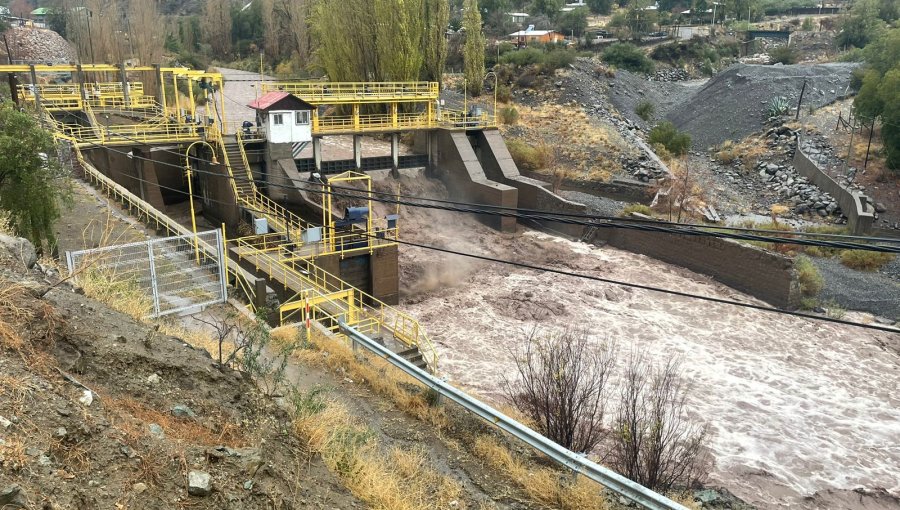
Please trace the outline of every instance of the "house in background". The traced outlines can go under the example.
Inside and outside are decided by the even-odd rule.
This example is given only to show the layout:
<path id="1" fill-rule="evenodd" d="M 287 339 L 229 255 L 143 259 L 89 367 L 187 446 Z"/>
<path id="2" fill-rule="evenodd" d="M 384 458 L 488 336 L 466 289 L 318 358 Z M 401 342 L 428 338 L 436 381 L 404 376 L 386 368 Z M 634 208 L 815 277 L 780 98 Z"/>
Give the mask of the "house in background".
<path id="1" fill-rule="evenodd" d="M 43 7 L 35 9 L 31 12 L 31 17 L 34 22 L 36 26 L 46 26 L 47 18 L 50 12 L 50 9 Z"/>
<path id="2" fill-rule="evenodd" d="M 308 142 L 312 140 L 312 133 L 311 119 L 314 106 L 287 92 L 275 91 L 266 94 L 247 106 L 257 111 L 257 125 L 266 136 L 270 143 L 295 143 Z"/>
<path id="3" fill-rule="evenodd" d="M 535 30 L 533 25 L 529 25 L 526 30 L 518 31 L 509 35 L 510 38 L 515 40 L 520 47 L 535 43 L 551 43 L 560 42 L 565 40 L 565 36 L 557 31 L 551 30 Z"/>
<path id="4" fill-rule="evenodd" d="M 510 17 L 511 22 L 514 24 L 520 25 L 524 23 L 530 15 L 528 13 L 520 12 L 511 12 L 506 14 Z"/>

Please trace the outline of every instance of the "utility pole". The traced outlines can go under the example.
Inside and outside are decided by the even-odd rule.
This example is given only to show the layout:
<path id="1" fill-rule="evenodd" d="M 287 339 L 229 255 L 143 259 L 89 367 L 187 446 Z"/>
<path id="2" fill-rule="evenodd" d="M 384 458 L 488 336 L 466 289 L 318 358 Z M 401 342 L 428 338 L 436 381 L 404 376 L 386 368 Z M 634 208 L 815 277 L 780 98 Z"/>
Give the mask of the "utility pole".
<path id="1" fill-rule="evenodd" d="M 866 153 L 864 165 L 864 172 L 867 167 L 870 151 L 870 150 L 874 129 L 875 122 L 876 120 L 874 116 L 870 127 L 870 131 L 868 140 Z"/>

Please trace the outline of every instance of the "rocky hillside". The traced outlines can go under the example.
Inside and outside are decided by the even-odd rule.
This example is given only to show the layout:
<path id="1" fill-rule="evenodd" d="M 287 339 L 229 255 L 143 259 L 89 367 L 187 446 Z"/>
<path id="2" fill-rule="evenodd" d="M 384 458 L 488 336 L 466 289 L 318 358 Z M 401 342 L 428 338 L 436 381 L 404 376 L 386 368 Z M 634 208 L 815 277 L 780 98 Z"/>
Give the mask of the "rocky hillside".
<path id="1" fill-rule="evenodd" d="M 254 383 L 239 372 L 217 366 L 205 351 L 197 350 L 178 339 L 164 335 L 81 295 L 65 283 L 51 288 L 59 274 L 51 268 L 37 264 L 33 248 L 23 240 L 0 235 L 0 509 L 180 508 L 237 509 L 289 508 L 288 500 L 348 509 L 359 503 L 292 433 L 288 414 L 261 396 Z"/>

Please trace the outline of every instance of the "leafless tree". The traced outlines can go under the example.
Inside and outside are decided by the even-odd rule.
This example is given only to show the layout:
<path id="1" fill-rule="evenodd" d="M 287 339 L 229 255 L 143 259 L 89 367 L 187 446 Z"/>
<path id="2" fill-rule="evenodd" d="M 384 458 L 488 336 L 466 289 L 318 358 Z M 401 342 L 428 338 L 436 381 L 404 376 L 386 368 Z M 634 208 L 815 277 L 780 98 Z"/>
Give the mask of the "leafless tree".
<path id="1" fill-rule="evenodd" d="M 705 445 L 708 435 L 707 426 L 689 423 L 685 411 L 685 399 L 690 386 L 685 382 L 679 360 L 671 358 L 662 365 L 655 365 L 641 355 L 632 353 L 627 363 L 621 388 L 619 407 L 613 422 L 611 438 L 611 465 L 621 474 L 649 488 L 665 492 L 675 487 L 691 487 L 700 482 L 705 474 L 708 463 Z"/>
<path id="2" fill-rule="evenodd" d="M 518 378 L 514 380 L 504 379 L 504 393 L 509 402 L 535 422 L 540 432 L 565 447 L 578 452 L 592 451 L 605 437 L 604 419 L 607 399 L 607 388 L 615 357 L 615 350 L 611 344 L 595 345 L 589 340 L 587 332 L 582 330 L 567 330 L 558 334 L 540 335 L 535 329 L 526 337 L 523 347 L 512 353 L 517 367 Z"/>

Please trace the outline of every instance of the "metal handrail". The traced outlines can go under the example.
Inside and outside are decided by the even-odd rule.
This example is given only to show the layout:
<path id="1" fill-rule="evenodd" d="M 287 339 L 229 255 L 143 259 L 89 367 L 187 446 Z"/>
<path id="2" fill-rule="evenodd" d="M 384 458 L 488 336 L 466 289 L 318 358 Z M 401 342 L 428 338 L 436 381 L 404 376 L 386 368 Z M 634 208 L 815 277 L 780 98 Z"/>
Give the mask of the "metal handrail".
<path id="1" fill-rule="evenodd" d="M 436 370 L 438 361 L 437 351 L 421 325 L 415 318 L 404 312 L 349 284 L 343 280 L 316 265 L 309 263 L 305 269 L 309 274 L 301 276 L 317 288 L 322 288 L 329 292 L 355 291 L 356 301 L 354 305 L 376 319 L 380 328 L 384 328 L 392 333 L 396 339 L 407 346 L 419 348 L 424 357 L 430 354 L 431 361 L 430 365 Z M 284 301 L 286 305 L 292 303 L 299 295 Z M 295 270 L 294 262 L 289 262 Z"/>
<path id="2" fill-rule="evenodd" d="M 349 325 L 341 324 L 339 329 L 354 342 L 359 344 L 390 363 L 440 395 L 449 399 L 552 459 L 562 466 L 579 473 L 643 507 L 652 510 L 688 510 L 684 506 L 580 455 L 565 448 L 488 405 L 470 396 L 439 378 L 427 373 Z"/>
<path id="3" fill-rule="evenodd" d="M 439 96 L 439 84 L 435 82 L 334 82 L 309 81 L 305 82 L 263 82 L 261 88 L 263 92 L 282 91 L 293 94 L 302 99 L 313 104 L 332 104 L 374 102 L 424 102 L 437 100 Z"/>

